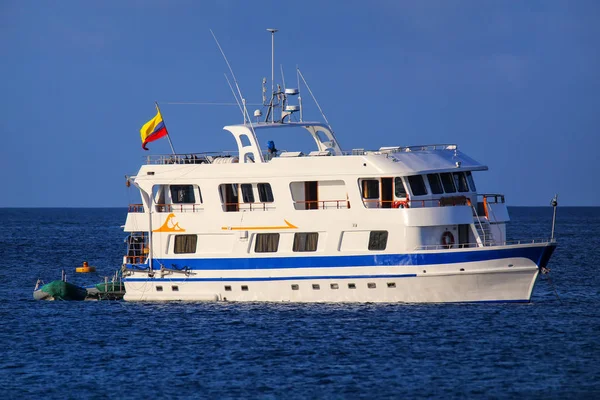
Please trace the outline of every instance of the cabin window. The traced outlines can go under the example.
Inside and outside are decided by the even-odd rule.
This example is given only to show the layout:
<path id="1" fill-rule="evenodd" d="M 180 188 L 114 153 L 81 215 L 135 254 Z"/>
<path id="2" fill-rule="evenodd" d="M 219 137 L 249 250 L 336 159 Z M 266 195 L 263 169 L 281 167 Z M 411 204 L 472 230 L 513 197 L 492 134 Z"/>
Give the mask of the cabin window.
<path id="1" fill-rule="evenodd" d="M 362 182 L 362 197 L 365 199 L 379 199 L 379 181 L 375 179 L 363 179 Z"/>
<path id="2" fill-rule="evenodd" d="M 331 285 L 330 283 L 330 288 L 334 290 L 335 290 L 339 289 L 339 285 L 336 283 L 332 283 Z"/>
<path id="3" fill-rule="evenodd" d="M 242 201 L 245 203 L 254 203 L 254 196 L 252 184 L 241 184 Z"/>
<path id="4" fill-rule="evenodd" d="M 269 203 L 274 201 L 273 193 L 272 192 L 271 185 L 268 183 L 258 183 L 257 188 L 258 186 L 258 190 L 260 202 L 265 203 Z"/>
<path id="5" fill-rule="evenodd" d="M 313 291 L 314 290 L 320 290 L 320 285 L 318 284 L 312 284 Z"/>
<path id="6" fill-rule="evenodd" d="M 170 185 L 170 188 L 172 203 L 177 204 L 194 204 L 195 202 L 194 189 L 194 185 Z"/>
<path id="7" fill-rule="evenodd" d="M 294 237 L 293 248 L 293 252 L 313 252 L 317 250 L 318 238 L 318 232 L 310 232 L 308 233 L 295 233 Z"/>
<path id="8" fill-rule="evenodd" d="M 174 254 L 187 254 L 196 252 L 198 235 L 176 235 L 174 242 Z"/>
<path id="9" fill-rule="evenodd" d="M 453 174 L 455 185 L 458 189 L 459 192 L 469 192 L 469 188 L 465 177 L 463 172 L 455 172 Z"/>
<path id="10" fill-rule="evenodd" d="M 388 231 L 371 231 L 370 233 L 368 247 L 369 250 L 385 250 L 387 245 Z"/>
<path id="11" fill-rule="evenodd" d="M 422 176 L 420 175 L 414 175 L 408 177 L 408 181 L 413 195 L 418 196 L 425 195 L 427 194 L 427 190 Z"/>
<path id="12" fill-rule="evenodd" d="M 375 289 L 376 287 L 376 283 L 371 282 L 367 284 L 367 287 L 370 289 Z"/>
<path id="13" fill-rule="evenodd" d="M 396 177 L 395 179 L 394 177 L 394 182 L 395 194 L 396 198 L 405 198 L 407 197 L 407 193 L 401 178 L 400 177 Z"/>
<path id="14" fill-rule="evenodd" d="M 451 173 L 442 173 L 440 175 L 442 183 L 445 193 L 455 193 L 456 191 L 453 178 Z"/>
<path id="15" fill-rule="evenodd" d="M 255 245 L 255 253 L 277 252 L 280 235 L 279 233 L 260 233 L 256 234 Z"/>
<path id="16" fill-rule="evenodd" d="M 430 187 L 433 194 L 443 194 L 444 192 L 440 178 L 438 174 L 428 174 L 427 176 Z"/>
<path id="17" fill-rule="evenodd" d="M 467 178 L 470 188 L 472 192 L 476 192 L 476 188 L 475 184 L 471 171 L 466 171 L 465 174 Z"/>

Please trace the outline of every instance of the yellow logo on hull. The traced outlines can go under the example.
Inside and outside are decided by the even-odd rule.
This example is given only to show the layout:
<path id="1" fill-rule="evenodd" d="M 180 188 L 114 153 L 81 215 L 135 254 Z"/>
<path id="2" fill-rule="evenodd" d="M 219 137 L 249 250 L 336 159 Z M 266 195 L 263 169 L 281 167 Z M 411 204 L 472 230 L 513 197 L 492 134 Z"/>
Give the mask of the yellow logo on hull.
<path id="1" fill-rule="evenodd" d="M 178 223 L 172 220 L 175 218 L 175 214 L 171 213 L 167 216 L 167 217 L 163 225 L 159 228 L 155 230 L 152 231 L 155 232 L 185 232 L 185 229 L 181 228 Z"/>

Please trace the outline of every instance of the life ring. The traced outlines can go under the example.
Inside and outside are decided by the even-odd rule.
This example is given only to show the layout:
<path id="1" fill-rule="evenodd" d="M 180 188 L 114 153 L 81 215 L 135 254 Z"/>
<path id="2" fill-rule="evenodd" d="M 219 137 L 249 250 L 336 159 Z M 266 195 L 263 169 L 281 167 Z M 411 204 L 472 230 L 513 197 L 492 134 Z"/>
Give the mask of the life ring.
<path id="1" fill-rule="evenodd" d="M 441 239 L 441 243 L 443 247 L 447 248 L 451 248 L 454 244 L 455 242 L 454 237 L 452 233 L 448 231 L 446 231 L 442 234 Z"/>
<path id="2" fill-rule="evenodd" d="M 394 201 L 392 204 L 392 208 L 408 208 L 408 200 L 404 201 Z"/>

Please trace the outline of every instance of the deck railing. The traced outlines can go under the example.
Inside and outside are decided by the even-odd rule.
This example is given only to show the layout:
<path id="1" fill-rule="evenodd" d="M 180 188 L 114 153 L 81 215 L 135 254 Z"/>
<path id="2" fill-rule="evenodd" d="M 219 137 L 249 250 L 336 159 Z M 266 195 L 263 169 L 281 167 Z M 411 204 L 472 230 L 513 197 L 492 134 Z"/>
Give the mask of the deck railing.
<path id="1" fill-rule="evenodd" d="M 263 202 L 245 203 L 241 203 L 234 202 L 230 203 L 223 203 L 224 211 L 233 212 L 245 210 L 243 211 L 266 211 L 271 210 L 276 208 L 273 202 Z"/>
<path id="2" fill-rule="evenodd" d="M 183 204 L 155 204 L 155 208 L 156 212 L 160 213 L 177 212 L 199 212 L 204 210 L 203 204 L 181 203 Z"/>
<path id="3" fill-rule="evenodd" d="M 143 204 L 130 204 L 128 208 L 128 213 L 144 213 L 144 209 Z"/>
<path id="4" fill-rule="evenodd" d="M 442 197 L 430 199 L 416 200 L 406 200 L 402 201 L 394 200 L 367 199 L 363 199 L 363 204 L 368 208 L 416 208 L 435 207 L 458 206 L 470 206 L 471 202 L 469 198 L 465 196 L 445 196 L 447 197 Z"/>
<path id="5" fill-rule="evenodd" d="M 554 241 L 550 239 L 529 239 L 527 240 L 515 240 L 500 242 L 496 242 L 492 244 L 488 244 L 484 246 L 478 243 L 473 243 L 455 244 L 449 247 L 446 245 L 439 244 L 433 245 L 426 245 L 418 246 L 414 248 L 415 251 L 422 250 L 448 250 L 453 249 L 453 250 L 465 248 L 489 247 L 508 246 L 514 245 L 535 244 L 548 244 Z"/>
<path id="6" fill-rule="evenodd" d="M 350 209 L 350 203 L 348 199 L 344 200 L 300 200 L 294 201 L 295 206 L 300 204 L 300 206 L 304 205 L 304 210 L 323 209 Z M 296 209 L 300 209 L 297 206 Z"/>

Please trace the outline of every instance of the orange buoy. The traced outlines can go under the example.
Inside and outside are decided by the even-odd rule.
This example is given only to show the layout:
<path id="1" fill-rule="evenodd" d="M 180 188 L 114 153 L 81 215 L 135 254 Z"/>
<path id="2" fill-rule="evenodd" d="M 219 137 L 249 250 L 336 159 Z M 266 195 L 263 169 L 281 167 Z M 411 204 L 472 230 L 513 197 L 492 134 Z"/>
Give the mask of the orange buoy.
<path id="1" fill-rule="evenodd" d="M 95 272 L 96 270 L 97 269 L 93 266 L 89 266 L 87 261 L 84 261 L 82 266 L 76 268 L 76 272 L 79 273 L 86 273 Z"/>

